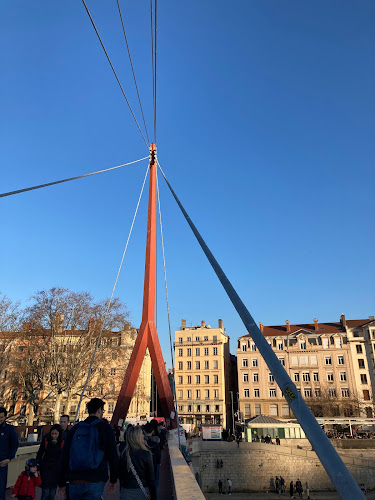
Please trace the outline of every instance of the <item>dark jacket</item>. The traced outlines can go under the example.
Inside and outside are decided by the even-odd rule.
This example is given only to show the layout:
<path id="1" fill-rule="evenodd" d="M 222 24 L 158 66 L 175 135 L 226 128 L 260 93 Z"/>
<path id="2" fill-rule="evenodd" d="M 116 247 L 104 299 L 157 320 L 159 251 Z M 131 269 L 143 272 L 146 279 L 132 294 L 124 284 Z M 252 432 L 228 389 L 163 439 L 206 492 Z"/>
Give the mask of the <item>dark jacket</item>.
<path id="1" fill-rule="evenodd" d="M 152 454 L 154 466 L 160 464 L 161 462 L 161 445 L 160 438 L 157 436 L 144 436 L 144 439 Z"/>
<path id="2" fill-rule="evenodd" d="M 11 425 L 5 422 L 0 425 L 0 461 L 6 459 L 12 460 L 15 456 L 18 448 L 18 439 L 17 434 L 15 428 Z"/>
<path id="3" fill-rule="evenodd" d="M 42 439 L 36 458 L 40 466 L 40 471 L 42 483 L 42 488 L 54 488 L 57 486 L 59 477 L 59 465 L 62 454 L 62 446 L 63 444 L 61 440 L 54 444 L 49 440 L 49 434 L 46 434 Z"/>
<path id="4" fill-rule="evenodd" d="M 72 439 L 77 429 L 79 424 L 76 424 L 69 432 L 66 440 L 64 443 L 60 470 L 59 473 L 59 486 L 64 486 L 66 481 L 73 482 L 75 481 L 91 483 L 108 482 L 108 464 L 109 466 L 110 474 L 109 478 L 111 483 L 116 484 L 118 475 L 118 458 L 116 445 L 113 431 L 108 422 L 104 421 L 97 425 L 99 440 L 99 448 L 104 451 L 104 456 L 98 468 L 97 469 L 80 471 L 71 471 L 69 468 L 70 455 Z M 98 417 L 90 416 L 84 422 L 91 423 Z"/>
<path id="5" fill-rule="evenodd" d="M 130 452 L 130 457 L 136 471 L 143 485 L 149 488 L 152 500 L 156 500 L 156 493 L 154 469 L 151 452 L 143 450 L 131 450 Z M 139 489 L 139 485 L 132 472 L 127 467 L 127 454 L 125 450 L 121 453 L 120 460 L 120 466 L 119 475 L 121 488 L 132 489 Z"/>

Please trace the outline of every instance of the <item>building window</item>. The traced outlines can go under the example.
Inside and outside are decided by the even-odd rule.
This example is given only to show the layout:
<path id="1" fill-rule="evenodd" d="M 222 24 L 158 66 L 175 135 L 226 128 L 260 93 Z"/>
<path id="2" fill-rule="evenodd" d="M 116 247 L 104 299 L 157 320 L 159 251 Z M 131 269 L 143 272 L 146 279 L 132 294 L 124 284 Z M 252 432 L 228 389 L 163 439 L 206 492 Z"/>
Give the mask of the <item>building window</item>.
<path id="1" fill-rule="evenodd" d="M 338 357 L 338 364 L 340 365 L 344 365 L 344 356 L 340 355 Z"/>
<path id="2" fill-rule="evenodd" d="M 200 390 L 196 390 L 196 398 L 198 401 L 201 397 L 201 392 Z"/>
<path id="3" fill-rule="evenodd" d="M 208 341 L 209 339 L 209 337 L 208 336 L 204 336 L 204 341 Z"/>
<path id="4" fill-rule="evenodd" d="M 314 389 L 315 397 L 319 397 L 321 396 L 321 392 L 320 388 L 316 388 Z"/>
<path id="5" fill-rule="evenodd" d="M 345 388 L 342 388 L 341 391 L 342 397 L 345 398 L 349 398 L 349 389 Z"/>
<path id="6" fill-rule="evenodd" d="M 217 342 L 217 335 L 213 335 L 213 342 Z"/>
<path id="7" fill-rule="evenodd" d="M 323 348 L 327 349 L 328 347 L 329 349 L 329 339 L 327 338 L 323 338 L 322 341 Z"/>
<path id="8" fill-rule="evenodd" d="M 270 405 L 270 415 L 273 416 L 278 416 L 278 405 Z"/>
<path id="9" fill-rule="evenodd" d="M 369 390 L 363 390 L 363 399 L 366 400 L 370 400 L 370 395 Z"/>
<path id="10" fill-rule="evenodd" d="M 248 359 L 246 358 L 245 357 L 242 361 L 242 367 L 248 367 Z"/>
<path id="11" fill-rule="evenodd" d="M 296 356 L 292 356 L 292 365 L 294 366 L 298 366 L 298 357 Z"/>
<path id="12" fill-rule="evenodd" d="M 254 389 L 254 396 L 255 398 L 259 398 L 260 396 L 260 390 L 261 389 L 258 388 Z"/>
<path id="13" fill-rule="evenodd" d="M 219 391 L 220 390 L 216 389 L 214 391 L 214 398 L 217 399 L 219 398 Z"/>
<path id="14" fill-rule="evenodd" d="M 198 336 L 196 336 L 195 339 L 196 342 L 199 342 L 200 341 L 200 337 Z"/>
<path id="15" fill-rule="evenodd" d="M 182 357 L 183 355 L 183 350 L 184 349 L 180 348 L 179 347 L 178 352 L 179 357 Z"/>
<path id="16" fill-rule="evenodd" d="M 314 372 L 313 374 L 313 378 L 314 382 L 319 382 L 319 374 L 318 372 Z"/>
<path id="17" fill-rule="evenodd" d="M 253 382 L 259 382 L 259 374 L 257 373 L 253 373 Z"/>
<path id="18" fill-rule="evenodd" d="M 289 407 L 288 405 L 283 405 L 282 408 L 282 416 L 290 416 L 290 412 Z"/>
<path id="19" fill-rule="evenodd" d="M 213 369 L 218 369 L 218 360 L 214 360 L 213 363 Z"/>
<path id="20" fill-rule="evenodd" d="M 197 405 L 197 413 L 200 413 L 201 411 L 201 405 L 199 405 L 201 404 Z"/>
<path id="21" fill-rule="evenodd" d="M 243 376 L 243 382 L 247 382 L 249 381 L 249 377 L 248 373 L 244 373 Z"/>
<path id="22" fill-rule="evenodd" d="M 247 351 L 247 345 L 246 344 L 242 344 L 242 351 L 245 352 Z"/>
<path id="23" fill-rule="evenodd" d="M 329 387 L 328 390 L 329 397 L 336 397 L 336 389 L 331 387 Z"/>
<path id="24" fill-rule="evenodd" d="M 209 375 L 205 375 L 204 379 L 205 377 L 205 384 L 209 384 Z"/>
<path id="25" fill-rule="evenodd" d="M 245 417 L 250 417 L 251 415 L 250 410 L 250 406 L 249 404 L 245 404 L 244 407 L 244 411 Z"/>
<path id="26" fill-rule="evenodd" d="M 317 357 L 316 355 L 312 355 L 311 357 L 310 355 L 310 365 L 313 366 L 317 366 L 318 362 L 317 364 Z"/>
<path id="27" fill-rule="evenodd" d="M 357 354 L 362 353 L 362 346 L 361 344 L 357 344 L 356 347 L 356 352 L 359 353 Z"/>
<path id="28" fill-rule="evenodd" d="M 182 399 L 183 397 L 183 392 L 184 391 L 180 390 L 179 389 L 178 394 L 179 399 Z"/>
<path id="29" fill-rule="evenodd" d="M 273 374 L 271 373 L 269 373 L 269 381 L 270 383 L 274 383 L 275 380 Z"/>
<path id="30" fill-rule="evenodd" d="M 179 405 L 178 408 L 178 410 L 179 412 L 183 412 L 183 405 Z"/>
<path id="31" fill-rule="evenodd" d="M 191 337 L 187 337 L 187 342 L 191 342 Z"/>
<path id="32" fill-rule="evenodd" d="M 179 344 L 182 344 L 183 343 L 183 339 L 184 338 L 180 337 L 178 339 Z"/>
<path id="33" fill-rule="evenodd" d="M 310 382 L 310 373 L 308 372 L 303 372 L 303 381 L 306 382 Z"/>
<path id="34" fill-rule="evenodd" d="M 244 389 L 244 397 L 246 398 L 250 397 L 250 390 L 248 389 Z"/>
<path id="35" fill-rule="evenodd" d="M 365 367 L 364 359 L 358 359 L 358 365 L 360 369 L 366 368 Z"/>
<path id="36" fill-rule="evenodd" d="M 341 348 L 342 346 L 342 341 L 341 337 L 336 337 L 335 340 L 335 347 L 337 348 Z"/>
<path id="37" fill-rule="evenodd" d="M 332 361 L 331 356 L 326 356 L 325 359 L 325 365 L 332 365 Z"/>
<path id="38" fill-rule="evenodd" d="M 207 348 L 204 348 L 204 354 L 205 356 L 209 355 L 209 348 L 205 347 Z"/>
<path id="39" fill-rule="evenodd" d="M 365 374 L 360 374 L 361 382 L 363 384 L 367 384 L 367 375 Z"/>
<path id="40" fill-rule="evenodd" d="M 285 366 L 285 358 L 279 358 L 280 363 L 284 366 Z"/>
<path id="41" fill-rule="evenodd" d="M 304 397 L 309 398 L 312 396 L 312 392 L 311 388 L 304 388 Z"/>
<path id="42" fill-rule="evenodd" d="M 269 397 L 276 397 L 276 389 L 274 388 L 270 388 L 269 391 Z"/>
<path id="43" fill-rule="evenodd" d="M 191 390 L 187 390 L 187 399 L 191 399 L 192 397 L 192 391 Z"/>
<path id="44" fill-rule="evenodd" d="M 258 365 L 258 360 L 259 359 L 255 358 L 253 359 L 252 360 L 252 367 L 257 367 Z"/>
<path id="45" fill-rule="evenodd" d="M 193 349 L 189 348 L 187 350 L 187 356 L 189 356 L 189 358 L 192 354 L 192 350 Z"/>
<path id="46" fill-rule="evenodd" d="M 254 407 L 254 411 L 256 417 L 257 416 L 261 415 L 261 405 L 256 404 Z"/>
<path id="47" fill-rule="evenodd" d="M 200 356 L 200 348 L 196 348 L 195 350 L 195 354 L 196 356 Z"/>
<path id="48" fill-rule="evenodd" d="M 253 343 L 251 345 L 251 351 L 254 351 L 254 353 L 257 349 L 256 345 Z"/>
<path id="49" fill-rule="evenodd" d="M 334 380 L 334 376 L 332 372 L 328 372 L 327 375 L 327 379 L 329 382 L 333 382 Z"/>
<path id="50" fill-rule="evenodd" d="M 215 411 L 216 413 L 220 412 L 219 405 L 215 405 Z"/>
<path id="51" fill-rule="evenodd" d="M 346 376 L 346 372 L 340 372 L 340 381 L 345 381 L 347 380 Z"/>
<path id="52" fill-rule="evenodd" d="M 178 376 L 178 384 L 181 385 L 183 384 L 183 377 L 182 376 Z"/>
<path id="53" fill-rule="evenodd" d="M 110 371 L 110 375 L 113 376 L 117 375 L 116 374 L 116 369 L 115 367 L 111 367 Z"/>
<path id="54" fill-rule="evenodd" d="M 196 375 L 195 380 L 196 380 L 196 384 L 200 384 L 200 375 Z"/>
<path id="55" fill-rule="evenodd" d="M 187 370 L 191 370 L 192 366 L 192 365 L 191 361 L 188 361 L 187 364 Z"/>
<path id="56" fill-rule="evenodd" d="M 219 379 L 218 375 L 214 375 L 214 384 L 218 384 L 219 383 Z"/>
<path id="57" fill-rule="evenodd" d="M 114 404 L 113 402 L 109 402 L 108 405 L 108 413 L 113 413 L 114 409 Z"/>
<path id="58" fill-rule="evenodd" d="M 299 382 L 300 380 L 300 376 L 299 372 L 295 372 L 294 375 L 294 380 L 295 382 Z"/>
<path id="59" fill-rule="evenodd" d="M 206 409 L 205 410 L 206 412 L 210 412 L 210 405 L 206 405 Z"/>
<path id="60" fill-rule="evenodd" d="M 307 366 L 308 364 L 308 356 L 301 356 L 300 359 L 300 365 L 303 366 Z"/>
<path id="61" fill-rule="evenodd" d="M 207 359 L 204 363 L 204 367 L 205 369 L 209 369 L 209 362 Z"/>
<path id="62" fill-rule="evenodd" d="M 187 377 L 187 384 L 190 385 L 191 385 L 192 381 L 192 378 L 189 374 Z"/>
<path id="63" fill-rule="evenodd" d="M 188 410 L 188 413 L 191 413 L 192 411 L 192 406 L 190 403 L 188 406 L 187 412 Z"/>
<path id="64" fill-rule="evenodd" d="M 205 399 L 209 399 L 210 395 L 209 390 L 205 390 Z"/>
<path id="65" fill-rule="evenodd" d="M 218 349 L 219 348 L 215 347 L 213 349 L 213 355 L 218 355 Z"/>
<path id="66" fill-rule="evenodd" d="M 195 364 L 196 371 L 197 370 L 201 369 L 200 368 L 200 361 L 196 361 Z"/>
<path id="67" fill-rule="evenodd" d="M 181 361 L 179 362 L 178 363 L 178 368 L 179 370 L 183 370 L 183 362 Z"/>
<path id="68" fill-rule="evenodd" d="M 301 341 L 300 344 L 300 349 L 302 350 L 306 350 L 306 341 Z"/>
<path id="69" fill-rule="evenodd" d="M 283 342 L 281 341 L 280 340 L 277 344 L 277 349 L 279 350 L 283 350 Z"/>

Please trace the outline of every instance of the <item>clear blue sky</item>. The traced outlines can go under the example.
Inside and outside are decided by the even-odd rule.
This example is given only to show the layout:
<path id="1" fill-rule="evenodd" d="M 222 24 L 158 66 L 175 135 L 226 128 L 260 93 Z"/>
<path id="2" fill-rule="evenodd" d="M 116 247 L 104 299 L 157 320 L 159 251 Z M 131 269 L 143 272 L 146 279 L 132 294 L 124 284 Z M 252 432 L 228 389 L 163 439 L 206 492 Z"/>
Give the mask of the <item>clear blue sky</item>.
<path id="1" fill-rule="evenodd" d="M 341 312 L 354 319 L 375 314 L 374 148 L 375 126 L 375 4 L 371 1 L 253 1 L 178 2 L 158 0 L 157 139 L 159 160 L 178 196 L 257 322 L 268 324 L 311 322 L 315 316 L 321 321 L 338 321 Z M 61 2 L 20 0 L 0 4 L 1 73 L 0 90 L 1 192 L 108 168 L 146 156 L 147 151 L 109 67 L 82 3 L 75 0 Z M 25 302 L 35 291 L 57 285 L 76 290 L 89 290 L 98 300 L 110 294 L 125 243 L 146 168 L 145 162 L 116 171 L 0 200 L 1 228 L 0 263 L 0 291 Z M 212 271 L 164 183 L 160 180 L 173 333 L 184 317 L 189 325 L 205 321 L 215 327 L 221 317 L 235 349 L 235 339 L 246 331 Z M 152 131 L 152 88 L 149 2 L 141 0 L 121 3 L 148 127 Z M 144 196 L 116 293 L 129 306 L 133 324 L 138 327 L 141 321 L 147 200 Z M 88 0 L 88 5 L 139 121 L 140 115 L 115 1 Z M 160 246 L 158 253 L 158 330 L 168 367 L 170 362 Z"/>

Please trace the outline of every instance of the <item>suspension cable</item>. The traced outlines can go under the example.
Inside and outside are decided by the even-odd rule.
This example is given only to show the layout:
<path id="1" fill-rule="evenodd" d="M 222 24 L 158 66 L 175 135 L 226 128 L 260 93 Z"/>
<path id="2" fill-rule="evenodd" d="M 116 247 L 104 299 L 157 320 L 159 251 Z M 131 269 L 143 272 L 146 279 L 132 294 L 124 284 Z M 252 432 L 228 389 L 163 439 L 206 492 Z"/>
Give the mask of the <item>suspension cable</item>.
<path id="1" fill-rule="evenodd" d="M 77 409 L 75 416 L 74 423 L 75 424 L 78 417 L 80 408 L 87 386 L 91 373 L 97 351 L 99 347 L 102 334 L 112 301 L 125 256 L 131 235 L 137 214 L 149 170 L 149 165 L 148 165 L 136 207 L 134 215 L 128 236 L 122 257 L 112 291 L 101 326 L 97 339 L 94 351 L 92 356 L 87 375 L 81 394 Z"/>
<path id="2" fill-rule="evenodd" d="M 154 129 L 155 143 L 156 141 L 156 120 L 157 98 L 157 0 L 154 0 L 155 4 L 154 10 L 155 8 L 154 23 L 155 23 L 154 30 Z"/>
<path id="3" fill-rule="evenodd" d="M 102 41 L 95 24 L 87 6 L 85 0 L 82 0 L 84 6 L 96 33 L 105 54 L 110 65 L 114 75 L 120 88 L 128 106 L 130 110 L 134 120 L 140 132 L 145 143 L 147 148 L 149 147 L 147 142 L 141 129 L 136 118 L 129 101 L 120 82 L 116 72 L 111 61 Z"/>
<path id="4" fill-rule="evenodd" d="M 120 17 L 123 31 L 127 49 L 128 54 L 131 67 L 134 81 L 138 98 L 139 103 L 145 130 L 148 143 L 150 143 L 147 127 L 141 102 L 139 91 L 136 79 L 135 73 L 131 56 L 130 51 L 130 49 L 127 38 L 124 24 L 121 10 L 119 0 L 117 0 L 117 4 Z"/>
<path id="5" fill-rule="evenodd" d="M 175 403 L 176 421 L 177 421 L 178 437 L 179 448 L 181 447 L 179 430 L 180 426 L 179 420 L 176 389 L 175 380 L 175 370 L 173 349 L 172 342 L 171 326 L 170 313 L 167 280 L 165 254 L 163 232 L 162 220 L 160 198 L 158 182 L 158 175 L 156 170 L 156 183 L 158 204 L 159 216 L 161 239 L 163 262 L 164 275 L 166 298 L 168 320 L 169 336 L 171 356 L 172 368 L 172 378 L 173 382 L 172 387 L 173 391 L 173 395 Z"/>
<path id="6" fill-rule="evenodd" d="M 125 166 L 131 165 L 149 158 L 148 156 L 128 163 L 102 170 L 74 177 L 56 181 L 44 184 L 17 190 L 0 194 L 0 198 L 13 195 L 22 193 L 24 192 L 42 188 L 74 180 L 94 175 L 102 173 L 121 168 Z"/>
<path id="7" fill-rule="evenodd" d="M 153 15 L 153 4 L 152 0 L 150 0 L 150 16 L 151 26 L 150 24 L 151 30 L 151 45 L 152 67 L 152 85 L 153 97 L 153 101 L 154 117 L 155 115 L 155 83 L 154 85 L 155 80 L 155 76 L 154 57 L 154 36 Z M 154 122 L 154 142 L 156 142 L 155 131 L 155 119 Z"/>

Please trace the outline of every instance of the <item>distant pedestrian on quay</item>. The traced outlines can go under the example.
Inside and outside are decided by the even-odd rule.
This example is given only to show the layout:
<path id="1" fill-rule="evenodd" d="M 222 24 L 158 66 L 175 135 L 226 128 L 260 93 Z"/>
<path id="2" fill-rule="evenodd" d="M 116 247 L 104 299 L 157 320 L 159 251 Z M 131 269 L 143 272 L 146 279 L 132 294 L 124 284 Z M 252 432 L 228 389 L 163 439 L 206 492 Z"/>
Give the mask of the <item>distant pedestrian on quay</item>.
<path id="1" fill-rule="evenodd" d="M 231 479 L 227 478 L 228 492 L 229 495 L 231 495 L 232 487 L 232 483 Z"/>
<path id="2" fill-rule="evenodd" d="M 280 481 L 278 476 L 276 476 L 275 481 L 275 489 L 276 493 L 280 494 Z"/>
<path id="3" fill-rule="evenodd" d="M 276 445 L 280 445 L 280 439 L 277 435 L 276 438 Z"/>
<path id="4" fill-rule="evenodd" d="M 221 479 L 220 479 L 218 483 L 219 494 L 223 494 L 222 487 L 223 487 L 223 483 Z"/>
<path id="5" fill-rule="evenodd" d="M 310 488 L 308 483 L 306 481 L 306 490 L 307 500 L 310 500 Z"/>
<path id="6" fill-rule="evenodd" d="M 293 481 L 290 481 L 289 492 L 290 490 L 290 498 L 294 498 L 294 485 Z"/>
<path id="7" fill-rule="evenodd" d="M 302 499 L 303 490 L 301 481 L 298 479 L 297 478 L 296 485 L 296 491 L 298 494 L 300 499 L 301 497 Z"/>

